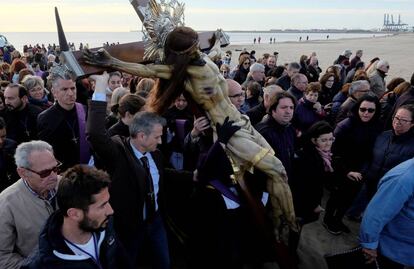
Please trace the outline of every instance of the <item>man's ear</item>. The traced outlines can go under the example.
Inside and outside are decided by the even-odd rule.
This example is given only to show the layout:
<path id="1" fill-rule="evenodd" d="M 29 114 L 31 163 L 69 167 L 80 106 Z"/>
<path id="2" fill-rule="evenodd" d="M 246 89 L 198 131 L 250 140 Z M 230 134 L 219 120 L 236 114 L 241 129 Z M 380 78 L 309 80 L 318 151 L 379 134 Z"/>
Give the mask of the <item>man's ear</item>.
<path id="1" fill-rule="evenodd" d="M 27 173 L 29 172 L 25 169 L 21 167 L 18 167 L 17 170 L 17 172 L 20 178 L 27 178 Z"/>
<path id="2" fill-rule="evenodd" d="M 315 145 L 317 145 L 317 139 L 315 138 L 311 138 L 311 142 Z"/>
<path id="3" fill-rule="evenodd" d="M 83 210 L 75 208 L 69 208 L 66 213 L 68 217 L 76 221 L 79 221 L 83 219 L 84 215 L 84 214 Z"/>
<path id="4" fill-rule="evenodd" d="M 28 100 L 28 96 L 26 95 L 21 98 L 23 103 L 27 104 L 29 101 Z"/>

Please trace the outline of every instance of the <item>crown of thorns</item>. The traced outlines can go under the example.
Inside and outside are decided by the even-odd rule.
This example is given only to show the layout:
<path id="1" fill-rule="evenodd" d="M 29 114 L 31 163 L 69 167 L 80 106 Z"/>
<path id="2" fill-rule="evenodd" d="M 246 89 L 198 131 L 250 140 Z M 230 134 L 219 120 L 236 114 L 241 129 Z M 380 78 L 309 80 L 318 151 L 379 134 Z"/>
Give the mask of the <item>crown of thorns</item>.
<path id="1" fill-rule="evenodd" d="M 68 67 L 66 64 L 59 63 L 53 63 L 53 65 L 50 69 L 49 73 L 48 80 L 53 80 L 57 78 L 69 79 L 73 79 L 74 78 L 74 74 L 73 73 Z"/>

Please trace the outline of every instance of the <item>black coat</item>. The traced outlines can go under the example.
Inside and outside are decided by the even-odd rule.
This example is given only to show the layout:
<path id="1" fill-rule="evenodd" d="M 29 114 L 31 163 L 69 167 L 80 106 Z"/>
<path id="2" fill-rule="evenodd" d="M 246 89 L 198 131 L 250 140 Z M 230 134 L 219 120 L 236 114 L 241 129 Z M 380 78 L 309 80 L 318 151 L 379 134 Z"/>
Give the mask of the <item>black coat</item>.
<path id="1" fill-rule="evenodd" d="M 10 139 L 5 139 L 3 145 L 0 149 L 0 193 L 6 188 L 14 183 L 19 177 L 16 171 L 16 167 L 14 159 L 14 154 L 17 146 L 16 142 Z"/>
<path id="2" fill-rule="evenodd" d="M 38 134 L 37 121 L 38 115 L 43 111 L 39 107 L 31 104 L 27 104 L 25 108 L 21 111 L 8 111 L 6 114 L 7 138 L 11 139 L 15 141 L 19 144 L 23 142 L 34 140 L 38 139 Z"/>
<path id="3" fill-rule="evenodd" d="M 321 200 L 323 195 L 323 189 L 324 185 L 331 185 L 335 179 L 335 174 L 332 172 L 326 172 L 322 158 L 313 145 L 308 145 L 297 153 L 297 158 L 294 159 L 292 177 L 289 178 L 289 183 L 292 193 L 296 216 L 301 218 L 302 225 L 311 222 L 312 222 L 318 219 L 319 215 L 313 212 L 316 207 L 321 204 Z"/>
<path id="4" fill-rule="evenodd" d="M 130 245 L 129 240 L 136 238 L 135 234 L 144 221 L 143 216 L 143 212 L 146 193 L 146 173 L 144 168 L 133 152 L 129 137 L 123 137 L 119 136 L 109 137 L 105 128 L 106 102 L 92 101 L 89 106 L 89 115 L 87 123 L 87 136 L 92 148 L 98 155 L 104 166 L 111 177 L 112 182 L 109 190 L 111 196 L 110 201 L 114 211 L 114 226 L 118 236 L 125 246 Z M 157 197 L 157 201 L 161 215 L 165 217 L 167 205 L 166 197 L 167 195 L 166 191 L 173 191 L 181 186 L 181 183 L 190 185 L 192 181 L 192 173 L 175 171 L 165 168 L 165 163 L 160 151 L 154 151 L 151 155 L 157 166 L 159 174 L 159 192 Z"/>
<path id="5" fill-rule="evenodd" d="M 113 136 L 117 135 L 127 137 L 129 137 L 129 126 L 128 126 L 121 121 L 123 120 L 118 120 L 118 122 L 110 127 L 108 130 L 108 135 L 112 137 Z"/>
<path id="6" fill-rule="evenodd" d="M 56 158 L 63 163 L 62 170 L 66 169 L 80 163 L 79 142 L 75 144 L 74 137 L 79 138 L 79 131 L 77 114 L 75 105 L 72 110 L 68 111 L 64 109 L 56 102 L 53 106 L 39 114 L 38 121 L 38 135 L 40 139 L 49 143 L 53 147 L 54 153 Z"/>
<path id="7" fill-rule="evenodd" d="M 295 148 L 296 132 L 293 126 L 290 124 L 283 126 L 278 123 L 270 116 L 258 124 L 255 127 L 259 133 L 263 136 L 270 145 L 275 152 L 275 157 L 279 158 L 286 170 L 288 177 L 292 176 L 291 175 L 292 169 L 292 163 L 294 155 Z"/>
<path id="8" fill-rule="evenodd" d="M 332 149 L 335 155 L 340 158 L 340 166 L 344 176 L 346 176 L 350 171 L 361 172 L 364 167 L 372 158 L 372 153 L 375 141 L 381 130 L 380 122 L 376 120 L 366 123 L 361 121 L 357 115 L 353 115 L 338 123 L 334 131 L 334 135 L 336 139 Z"/>
<path id="9" fill-rule="evenodd" d="M 280 86 L 283 90 L 287 91 L 291 86 L 291 78 L 287 75 L 285 75 L 281 77 L 277 80 L 276 84 Z"/>
<path id="10" fill-rule="evenodd" d="M 247 111 L 246 114 L 249 118 L 251 123 L 253 126 L 257 124 L 262 121 L 263 118 L 266 114 L 266 109 L 263 102 L 261 102 L 261 103 Z"/>
<path id="11" fill-rule="evenodd" d="M 81 259 L 81 256 L 76 255 L 67 245 L 61 232 L 61 228 L 63 224 L 63 215 L 59 210 L 50 216 L 39 238 L 39 248 L 28 264 L 23 266 L 22 269 L 99 269 L 98 265 L 90 258 L 86 259 Z M 100 247 L 99 256 L 102 269 L 132 268 L 123 248 L 114 231 L 111 218 L 105 230 L 105 234 L 101 233 L 95 233 L 98 243 Z"/>

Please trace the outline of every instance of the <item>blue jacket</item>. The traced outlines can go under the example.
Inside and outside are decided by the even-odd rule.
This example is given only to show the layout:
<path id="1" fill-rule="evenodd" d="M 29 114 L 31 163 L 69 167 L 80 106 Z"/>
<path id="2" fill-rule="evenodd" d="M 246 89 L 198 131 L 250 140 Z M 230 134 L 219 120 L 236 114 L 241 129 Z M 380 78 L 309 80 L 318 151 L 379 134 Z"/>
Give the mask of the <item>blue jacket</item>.
<path id="1" fill-rule="evenodd" d="M 379 189 L 365 211 L 360 230 L 360 240 L 361 244 L 364 248 L 375 249 L 379 249 L 380 253 L 394 261 L 409 266 L 414 266 L 414 159 L 410 159 L 402 163 L 387 173 L 381 180 L 379 184 Z"/>
<path id="2" fill-rule="evenodd" d="M 399 164 L 409 159 L 414 157 L 414 133 L 412 129 L 406 133 L 399 136 L 394 135 L 393 130 L 389 130 L 382 133 L 377 137 L 373 150 L 372 161 L 368 167 L 362 175 L 370 182 L 367 182 L 375 188 L 378 182 L 384 175 L 388 171 Z"/>

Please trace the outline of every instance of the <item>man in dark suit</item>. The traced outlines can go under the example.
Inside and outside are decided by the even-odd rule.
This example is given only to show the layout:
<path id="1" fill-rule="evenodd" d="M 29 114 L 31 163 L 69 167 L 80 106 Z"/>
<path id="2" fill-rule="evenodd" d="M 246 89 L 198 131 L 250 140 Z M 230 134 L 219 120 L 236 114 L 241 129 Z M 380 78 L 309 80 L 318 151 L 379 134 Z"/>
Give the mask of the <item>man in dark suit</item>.
<path id="1" fill-rule="evenodd" d="M 19 144 L 25 142 L 37 139 L 38 135 L 36 124 L 37 119 L 38 115 L 42 110 L 38 107 L 28 103 L 28 94 L 27 89 L 23 86 L 19 84 L 11 84 L 6 87 L 4 92 L 5 104 L 7 107 L 6 117 L 5 118 L 7 126 L 7 138 L 11 139 L 15 141 Z"/>
<path id="2" fill-rule="evenodd" d="M 174 179 L 192 181 L 192 173 L 180 173 L 164 169 L 163 157 L 156 147 L 161 143 L 163 127 L 166 123 L 165 119 L 153 113 L 147 112 L 140 112 L 135 115 L 130 125 L 130 137 L 113 136 L 109 137 L 105 128 L 106 103 L 105 93 L 107 74 L 100 76 L 94 76 L 96 83 L 95 92 L 89 110 L 87 125 L 87 131 L 88 139 L 94 151 L 99 156 L 111 177 L 112 183 L 110 188 L 111 200 L 115 213 L 114 218 L 115 230 L 131 258 L 131 262 L 136 265 L 137 258 L 145 248 L 151 252 L 153 268 L 170 268 L 169 252 L 166 231 L 164 225 L 166 213 L 166 192 L 168 181 L 166 177 L 168 172 L 174 172 Z M 149 246 L 144 244 L 144 238 L 150 242 Z"/>
<path id="3" fill-rule="evenodd" d="M 39 114 L 37 123 L 38 127 L 38 138 L 52 145 L 57 159 L 62 162 L 62 171 L 77 164 L 87 164 L 90 158 L 89 149 L 85 133 L 85 121 L 86 115 L 85 110 L 82 104 L 76 102 L 77 90 L 75 82 L 72 78 L 71 72 L 63 65 L 56 65 L 51 68 L 48 80 L 52 83 L 52 92 L 55 99 L 55 104 L 46 110 Z"/>

